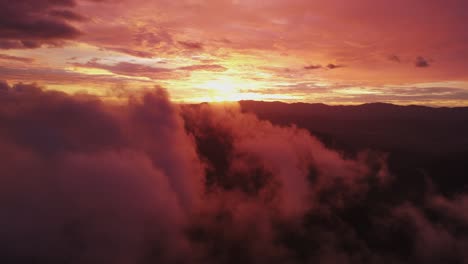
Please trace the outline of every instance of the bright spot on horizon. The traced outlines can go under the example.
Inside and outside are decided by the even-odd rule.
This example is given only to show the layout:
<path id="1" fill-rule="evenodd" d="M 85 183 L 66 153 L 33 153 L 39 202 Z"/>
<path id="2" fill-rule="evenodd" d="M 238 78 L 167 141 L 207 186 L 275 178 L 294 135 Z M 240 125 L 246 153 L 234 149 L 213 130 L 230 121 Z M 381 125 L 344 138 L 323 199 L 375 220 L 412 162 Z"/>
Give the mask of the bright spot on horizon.
<path id="1" fill-rule="evenodd" d="M 202 83 L 194 86 L 199 89 L 206 90 L 206 96 L 199 97 L 195 97 L 189 102 L 232 102 L 246 100 L 266 101 L 279 100 L 296 100 L 300 99 L 296 96 L 284 94 L 277 94 L 259 93 L 261 84 L 238 79 L 227 76 L 223 76 Z"/>

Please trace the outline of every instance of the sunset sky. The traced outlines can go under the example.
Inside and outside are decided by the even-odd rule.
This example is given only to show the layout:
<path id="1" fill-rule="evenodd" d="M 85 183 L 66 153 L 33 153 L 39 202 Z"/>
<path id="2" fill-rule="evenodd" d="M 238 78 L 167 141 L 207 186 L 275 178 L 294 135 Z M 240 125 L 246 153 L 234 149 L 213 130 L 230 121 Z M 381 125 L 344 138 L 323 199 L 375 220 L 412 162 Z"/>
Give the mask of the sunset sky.
<path id="1" fill-rule="evenodd" d="M 107 98 L 115 98 L 120 94 L 158 86 L 167 88 L 173 100 L 180 102 L 255 100 L 298 102 L 317 102 L 329 104 L 353 104 L 371 102 L 444 106 L 468 105 L 468 0 L 396 0 L 392 1 L 366 0 L 129 0 L 0 0 L 0 79 L 10 83 L 35 83 L 47 89 L 94 94 Z"/>

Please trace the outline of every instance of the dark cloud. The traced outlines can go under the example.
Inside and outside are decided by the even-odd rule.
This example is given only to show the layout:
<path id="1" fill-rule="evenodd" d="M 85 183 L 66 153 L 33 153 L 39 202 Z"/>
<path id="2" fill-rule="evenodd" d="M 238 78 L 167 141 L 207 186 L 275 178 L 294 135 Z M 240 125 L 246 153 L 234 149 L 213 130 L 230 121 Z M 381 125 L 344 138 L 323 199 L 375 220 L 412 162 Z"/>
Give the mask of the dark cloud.
<path id="1" fill-rule="evenodd" d="M 72 11 L 68 10 L 52 10 L 48 13 L 52 16 L 66 20 L 75 21 L 83 21 L 87 19 L 83 16 Z"/>
<path id="2" fill-rule="evenodd" d="M 331 63 L 326 66 L 326 67 L 331 70 L 338 68 L 340 68 L 344 67 L 343 65 L 333 64 Z"/>
<path id="3" fill-rule="evenodd" d="M 400 57 L 396 55 L 392 55 L 388 56 L 388 59 L 391 61 L 400 63 L 401 61 Z"/>
<path id="4" fill-rule="evenodd" d="M 319 65 L 312 65 L 304 66 L 304 69 L 307 70 L 314 70 L 318 69 L 327 68 L 331 70 L 338 68 L 344 67 L 343 65 L 333 64 L 331 63 L 325 66 Z"/>
<path id="5" fill-rule="evenodd" d="M 74 0 L 26 0 L 18 1 L 0 0 L 0 6 L 3 6 L 0 10 L 0 39 L 1 43 L 0 47 L 7 48 L 35 48 L 43 44 L 55 43 L 58 41 L 76 38 L 80 33 L 77 29 L 68 23 L 67 20 L 80 20 L 81 16 L 69 10 L 75 6 Z M 30 42 L 36 43 L 33 45 L 29 45 Z"/>
<path id="6" fill-rule="evenodd" d="M 150 52 L 138 50 L 131 49 L 127 48 L 115 47 L 109 47 L 104 49 L 116 51 L 118 52 L 127 54 L 133 56 L 143 58 L 153 58 L 154 56 L 154 54 Z"/>
<path id="7" fill-rule="evenodd" d="M 313 70 L 322 68 L 322 66 L 320 65 L 307 65 L 309 66 L 304 66 L 304 69 L 309 70 Z"/>
<path id="8" fill-rule="evenodd" d="M 0 38 L 0 49 L 30 49 L 42 47 L 40 46 L 44 44 L 45 43 L 41 41 L 25 40 L 1 40 Z M 59 42 L 48 42 L 47 41 L 48 45 L 57 46 L 61 43 Z"/>
<path id="9" fill-rule="evenodd" d="M 0 60 L 10 60 L 22 62 L 26 63 L 30 63 L 34 61 L 34 59 L 30 58 L 14 56 L 12 56 L 5 54 L 0 54 Z"/>
<path id="10" fill-rule="evenodd" d="M 183 41 L 178 41 L 178 43 L 182 46 L 187 49 L 200 50 L 204 49 L 203 48 L 203 44 L 199 42 Z"/>
<path id="11" fill-rule="evenodd" d="M 430 65 L 428 60 L 423 57 L 420 56 L 416 58 L 415 62 L 415 66 L 418 67 L 422 68 L 429 67 Z"/>

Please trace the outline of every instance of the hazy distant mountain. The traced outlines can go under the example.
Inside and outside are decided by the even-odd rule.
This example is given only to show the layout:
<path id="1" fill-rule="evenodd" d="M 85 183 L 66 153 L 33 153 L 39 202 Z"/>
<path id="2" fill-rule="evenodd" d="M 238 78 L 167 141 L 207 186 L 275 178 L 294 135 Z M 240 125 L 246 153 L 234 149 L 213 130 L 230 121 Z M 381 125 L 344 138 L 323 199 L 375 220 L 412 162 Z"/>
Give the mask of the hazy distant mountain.
<path id="1" fill-rule="evenodd" d="M 468 150 L 468 107 L 446 108 L 436 108 L 421 106 L 402 106 L 383 103 L 375 103 L 352 106 L 331 106 L 323 104 L 317 104 L 295 103 L 291 104 L 276 102 L 240 101 L 243 111 L 255 113 L 259 117 L 281 125 L 295 124 L 310 131 L 314 134 L 333 141 L 329 143 L 338 147 L 366 147 L 387 150 L 399 150 L 411 152 L 428 152 L 436 154 L 442 152 L 458 152 Z"/>
<path id="2" fill-rule="evenodd" d="M 463 190 L 468 182 L 468 107 L 446 108 L 436 108 L 421 106 L 404 106 L 382 103 L 375 103 L 352 106 L 331 106 L 323 104 L 294 103 L 246 101 L 240 101 L 242 111 L 255 113 L 258 117 L 280 125 L 295 125 L 308 130 L 314 135 L 318 137 L 330 147 L 349 153 L 353 153 L 365 149 L 371 149 L 388 153 L 390 169 L 399 175 L 401 183 L 400 188 L 409 189 L 417 188 L 418 183 L 428 177 L 436 183 L 440 189 L 448 193 Z"/>

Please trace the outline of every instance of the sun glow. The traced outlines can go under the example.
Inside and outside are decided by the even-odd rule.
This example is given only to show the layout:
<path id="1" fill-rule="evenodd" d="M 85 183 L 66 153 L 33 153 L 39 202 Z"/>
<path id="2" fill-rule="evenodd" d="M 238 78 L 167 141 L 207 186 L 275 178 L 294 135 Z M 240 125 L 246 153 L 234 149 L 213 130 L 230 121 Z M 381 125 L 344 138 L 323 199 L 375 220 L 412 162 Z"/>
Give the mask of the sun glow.
<path id="1" fill-rule="evenodd" d="M 203 89 L 207 90 L 207 95 L 202 98 L 198 98 L 197 101 L 214 102 L 224 102 L 244 100 L 250 100 L 261 99 L 261 94 L 253 93 L 245 93 L 241 91 L 244 89 L 252 89 L 255 85 L 251 83 L 244 82 L 240 80 L 235 79 L 228 77 L 223 77 L 212 80 L 210 80 L 199 85 L 197 85 L 197 88 Z"/>
<path id="2" fill-rule="evenodd" d="M 196 89 L 203 92 L 197 96 L 192 97 L 190 100 L 185 99 L 180 101 L 197 103 L 204 102 L 232 102 L 245 100 L 268 101 L 282 100 L 295 101 L 302 99 L 296 96 L 282 93 L 283 94 L 272 94 L 261 92 L 263 87 L 268 87 L 267 83 L 263 82 L 233 78 L 229 76 L 223 76 L 194 85 Z"/>

